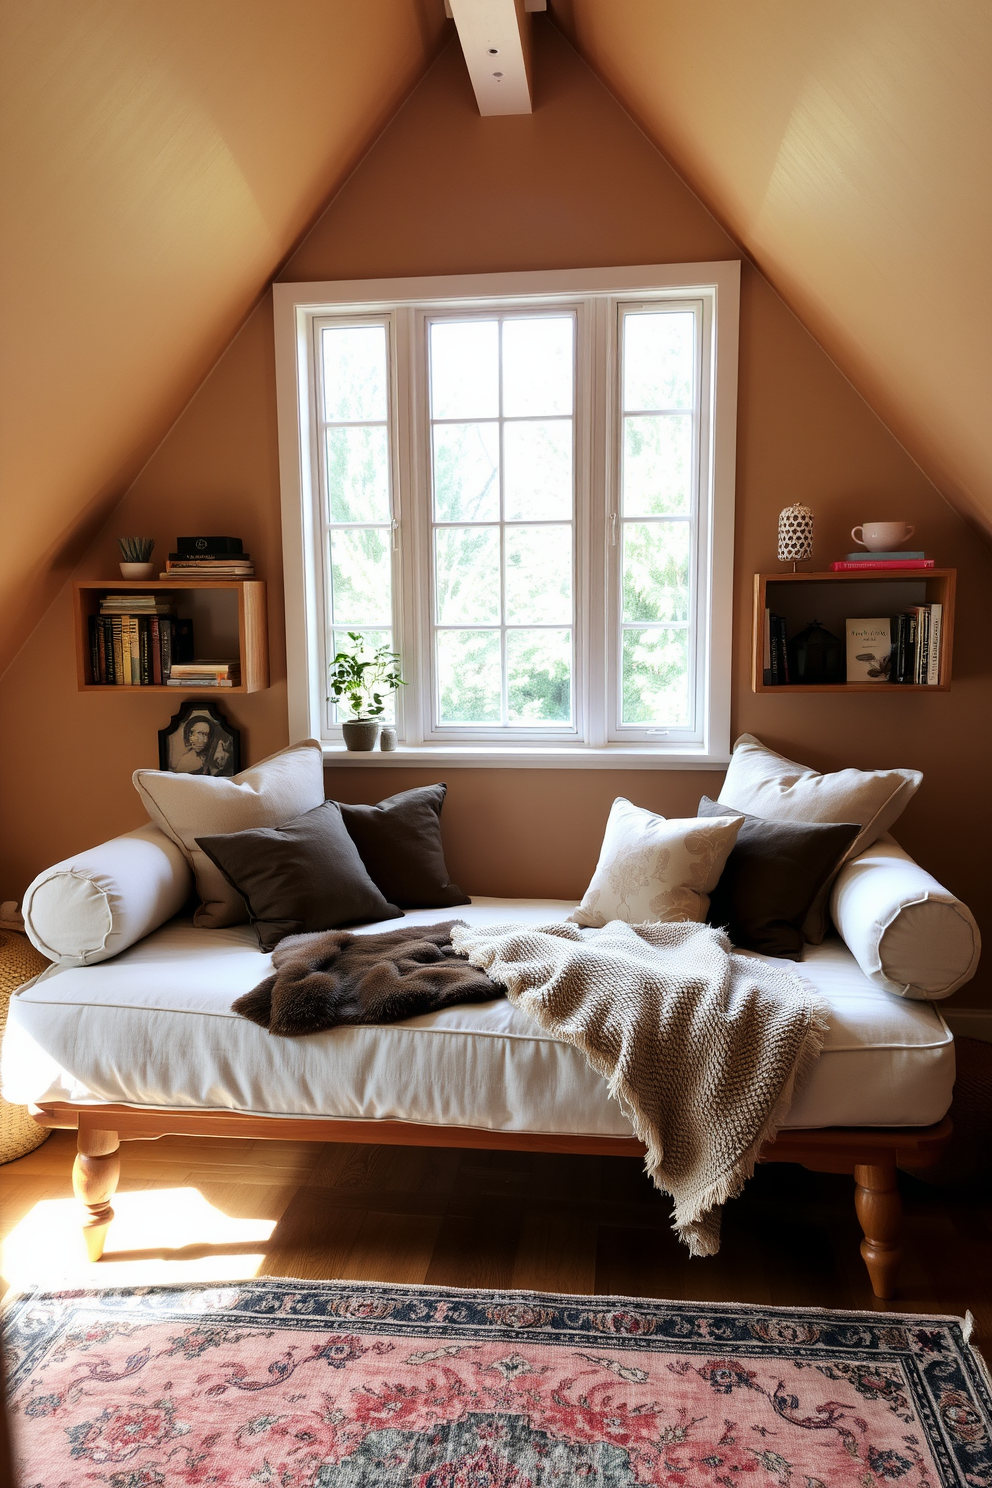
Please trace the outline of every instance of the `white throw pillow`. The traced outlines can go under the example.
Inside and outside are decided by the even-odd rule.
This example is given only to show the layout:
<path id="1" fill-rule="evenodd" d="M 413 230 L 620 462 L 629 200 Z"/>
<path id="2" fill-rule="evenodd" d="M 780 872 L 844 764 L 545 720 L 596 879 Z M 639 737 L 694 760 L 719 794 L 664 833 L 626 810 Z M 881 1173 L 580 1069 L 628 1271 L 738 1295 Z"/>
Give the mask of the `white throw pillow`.
<path id="1" fill-rule="evenodd" d="M 255 828 L 280 826 L 324 802 L 322 747 L 316 739 L 290 746 L 231 778 L 198 776 L 151 770 L 135 770 L 132 780 L 150 816 L 181 849 L 194 871 L 197 891 L 202 901 L 193 921 L 200 928 L 217 928 L 247 921 L 246 903 L 197 844 L 195 838 Z"/>
<path id="2" fill-rule="evenodd" d="M 862 828 L 845 856 L 845 862 L 860 854 L 892 826 L 922 782 L 922 773 L 913 769 L 866 771 L 850 768 L 824 774 L 782 756 L 746 733 L 736 741 L 727 774 L 717 802 L 773 821 L 855 823 Z M 818 896 L 803 927 L 806 940 L 819 944 L 827 929 L 827 903 L 832 877 Z"/>
<path id="3" fill-rule="evenodd" d="M 680 819 L 668 819 L 636 806 L 624 798 L 616 798 L 611 809 L 597 866 L 587 892 L 569 919 L 585 927 L 601 927 L 615 918 L 633 924 L 679 921 L 703 922 L 709 905 L 709 894 L 715 887 L 744 820 L 739 816 Z"/>
<path id="4" fill-rule="evenodd" d="M 891 837 L 885 837 L 843 867 L 834 884 L 830 907 L 836 927 L 868 978 L 889 991 L 915 999 L 938 999 L 948 996 L 974 977 L 981 951 L 980 931 L 969 909 L 911 858 Z"/>
<path id="5" fill-rule="evenodd" d="M 177 914 L 191 893 L 193 882 L 188 862 L 178 847 L 157 827 L 149 823 L 140 828 L 68 858 L 39 874 L 27 888 L 22 905 L 26 932 L 33 945 L 50 960 L 73 966 L 90 965 L 113 957 Z"/>

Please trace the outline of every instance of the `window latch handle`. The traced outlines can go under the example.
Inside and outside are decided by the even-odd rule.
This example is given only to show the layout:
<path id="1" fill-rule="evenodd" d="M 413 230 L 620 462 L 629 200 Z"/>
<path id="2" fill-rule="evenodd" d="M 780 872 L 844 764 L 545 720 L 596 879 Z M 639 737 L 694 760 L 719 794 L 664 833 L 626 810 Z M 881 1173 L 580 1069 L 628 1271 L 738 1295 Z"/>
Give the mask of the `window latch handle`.
<path id="1" fill-rule="evenodd" d="M 611 514 L 611 546 L 616 547 L 618 539 L 618 513 L 614 510 Z"/>
<path id="2" fill-rule="evenodd" d="M 399 521 L 394 517 L 391 521 L 391 531 L 392 549 L 394 552 L 398 551 L 398 547 Z"/>

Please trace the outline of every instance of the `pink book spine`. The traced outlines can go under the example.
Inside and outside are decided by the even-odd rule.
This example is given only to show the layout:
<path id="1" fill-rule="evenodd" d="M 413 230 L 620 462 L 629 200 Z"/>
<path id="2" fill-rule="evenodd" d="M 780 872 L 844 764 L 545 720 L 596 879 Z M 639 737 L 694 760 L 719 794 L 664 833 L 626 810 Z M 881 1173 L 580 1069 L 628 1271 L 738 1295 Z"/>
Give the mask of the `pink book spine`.
<path id="1" fill-rule="evenodd" d="M 832 563 L 830 568 L 834 571 L 888 570 L 921 570 L 932 569 L 934 565 L 934 559 L 916 559 L 903 561 L 893 560 L 870 561 L 841 561 Z"/>

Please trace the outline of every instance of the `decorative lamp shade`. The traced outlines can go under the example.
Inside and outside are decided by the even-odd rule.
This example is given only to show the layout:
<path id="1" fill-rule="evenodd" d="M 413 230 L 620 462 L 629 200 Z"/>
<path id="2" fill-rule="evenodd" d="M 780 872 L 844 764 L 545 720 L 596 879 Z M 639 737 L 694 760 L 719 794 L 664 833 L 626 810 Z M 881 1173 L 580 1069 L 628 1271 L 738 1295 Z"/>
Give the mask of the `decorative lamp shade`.
<path id="1" fill-rule="evenodd" d="M 804 505 L 796 504 L 786 508 L 780 513 L 778 527 L 778 561 L 783 562 L 796 562 L 810 559 L 813 555 L 813 533 L 814 519 L 812 511 Z"/>
<path id="2" fill-rule="evenodd" d="M 814 620 L 788 642 L 793 680 L 802 684 L 829 684 L 842 683 L 845 679 L 844 647 L 841 641 L 818 622 Z"/>

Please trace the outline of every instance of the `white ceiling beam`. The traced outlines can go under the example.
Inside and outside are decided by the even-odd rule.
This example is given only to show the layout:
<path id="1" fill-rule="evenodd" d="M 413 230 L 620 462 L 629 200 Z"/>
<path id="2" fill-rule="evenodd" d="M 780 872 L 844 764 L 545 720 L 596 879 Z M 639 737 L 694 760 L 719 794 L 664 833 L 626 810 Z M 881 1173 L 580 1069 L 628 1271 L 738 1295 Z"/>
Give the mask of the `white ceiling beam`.
<path id="1" fill-rule="evenodd" d="M 480 111 L 483 116 L 508 115 L 532 112 L 530 73 L 530 11 L 546 6 L 539 0 L 446 0 L 446 7 L 454 20 Z"/>

